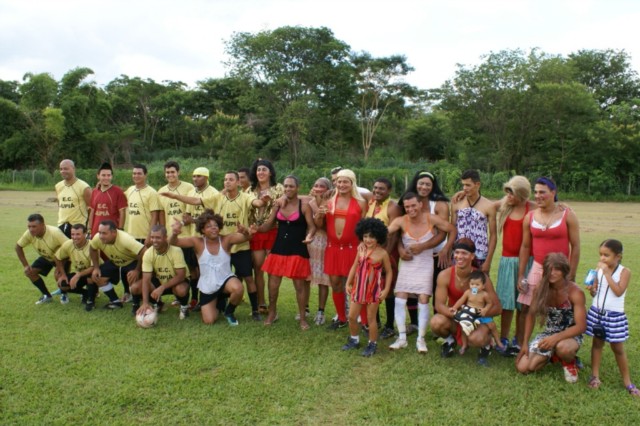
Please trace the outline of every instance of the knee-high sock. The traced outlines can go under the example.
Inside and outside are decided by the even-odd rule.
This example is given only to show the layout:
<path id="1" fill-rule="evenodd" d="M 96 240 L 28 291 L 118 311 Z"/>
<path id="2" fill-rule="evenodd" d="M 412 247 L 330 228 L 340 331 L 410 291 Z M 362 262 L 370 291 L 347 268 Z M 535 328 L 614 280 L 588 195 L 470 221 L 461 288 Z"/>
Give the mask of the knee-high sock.
<path id="1" fill-rule="evenodd" d="M 429 304 L 418 304 L 418 318 L 419 338 L 424 338 L 426 334 L 427 327 L 429 318 Z"/>
<path id="2" fill-rule="evenodd" d="M 405 308 L 408 300 L 396 297 L 395 300 L 395 319 L 399 334 L 399 338 L 406 339 L 406 313 Z"/>
<path id="3" fill-rule="evenodd" d="M 51 295 L 46 286 L 43 279 L 39 277 L 35 282 L 32 282 L 33 285 L 40 290 L 42 294 L 51 297 Z"/>
<path id="4" fill-rule="evenodd" d="M 338 317 L 338 321 L 345 322 L 347 321 L 345 304 L 346 300 L 345 292 L 332 292 L 332 296 Z"/>
<path id="5" fill-rule="evenodd" d="M 385 299 L 386 317 L 386 327 L 393 329 L 395 316 L 395 298 L 391 297 L 389 297 Z"/>

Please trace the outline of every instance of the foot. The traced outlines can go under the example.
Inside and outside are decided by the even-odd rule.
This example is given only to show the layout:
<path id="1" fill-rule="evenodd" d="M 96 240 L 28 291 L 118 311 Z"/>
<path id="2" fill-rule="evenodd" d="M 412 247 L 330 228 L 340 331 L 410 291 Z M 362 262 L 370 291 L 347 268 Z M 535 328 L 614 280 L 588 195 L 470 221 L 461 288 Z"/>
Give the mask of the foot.
<path id="1" fill-rule="evenodd" d="M 238 326 L 239 324 L 238 320 L 236 318 L 233 313 L 225 313 L 224 315 L 227 320 L 230 326 Z"/>
<path id="2" fill-rule="evenodd" d="M 395 334 L 395 330 L 391 327 L 389 327 L 385 326 L 382 330 L 380 334 L 380 338 L 383 339 L 387 339 L 393 337 Z"/>
<path id="3" fill-rule="evenodd" d="M 119 300 L 113 300 L 115 301 L 111 301 L 104 306 L 104 310 L 105 309 L 113 310 L 123 308 L 123 303 Z"/>
<path id="4" fill-rule="evenodd" d="M 449 343 L 446 341 L 442 344 L 441 351 L 441 357 L 444 358 L 448 358 L 453 356 L 455 352 L 455 347 L 456 345 L 455 340 L 453 343 Z"/>
<path id="5" fill-rule="evenodd" d="M 304 319 L 300 321 L 300 327 L 302 331 L 310 330 L 309 329 L 310 327 L 308 323 Z"/>
<path id="6" fill-rule="evenodd" d="M 349 324 L 348 323 L 347 321 L 343 321 L 335 320 L 337 321 L 333 321 L 328 327 L 328 329 L 334 331 L 345 327 Z"/>
<path id="7" fill-rule="evenodd" d="M 359 341 L 351 337 L 348 337 L 347 342 L 345 345 L 343 345 L 341 349 L 344 351 L 345 351 L 358 348 L 360 347 L 360 345 Z"/>
<path id="8" fill-rule="evenodd" d="M 625 387 L 629 394 L 634 397 L 640 397 L 640 390 L 632 383 Z"/>
<path id="9" fill-rule="evenodd" d="M 375 342 L 368 342 L 368 344 L 362 353 L 363 358 L 364 357 L 370 357 L 376 353 L 377 347 L 377 343 Z"/>
<path id="10" fill-rule="evenodd" d="M 458 351 L 459 355 L 463 355 L 467 352 L 465 351 L 469 348 L 466 346 L 461 346 L 459 350 Z"/>
<path id="11" fill-rule="evenodd" d="M 259 311 L 255 310 L 257 311 L 253 311 L 251 317 L 252 315 L 252 320 L 256 321 L 257 322 L 262 321 L 262 317 L 259 312 Z"/>
<path id="12" fill-rule="evenodd" d="M 37 305 L 45 304 L 46 303 L 50 303 L 52 299 L 52 297 L 48 295 L 43 295 L 34 303 Z"/>
<path id="13" fill-rule="evenodd" d="M 186 319 L 189 315 L 189 307 L 187 306 L 181 306 L 180 308 L 179 319 L 182 320 Z"/>
<path id="14" fill-rule="evenodd" d="M 85 310 L 86 312 L 90 312 L 95 309 L 95 302 L 89 301 L 88 301 L 85 306 Z"/>
<path id="15" fill-rule="evenodd" d="M 315 316 L 314 321 L 315 325 L 320 326 L 324 324 L 325 322 L 325 318 L 324 311 L 322 311 L 318 310 Z"/>
<path id="16" fill-rule="evenodd" d="M 278 315 L 276 314 L 274 315 L 269 315 L 265 321 L 264 320 L 264 325 L 267 326 L 269 326 L 278 321 Z"/>
<path id="17" fill-rule="evenodd" d="M 419 354 L 425 354 L 429 351 L 428 350 L 424 337 L 419 337 L 416 342 L 416 348 Z"/>
<path id="18" fill-rule="evenodd" d="M 258 309 L 259 313 L 263 315 L 268 314 L 268 309 L 267 305 L 260 305 Z"/>
<path id="19" fill-rule="evenodd" d="M 130 302 L 132 299 L 130 293 L 124 293 L 124 294 L 120 300 L 123 304 L 126 303 Z"/>
<path id="20" fill-rule="evenodd" d="M 175 299 L 171 302 L 171 306 L 180 306 L 180 301 L 178 299 L 174 298 Z"/>
<path id="21" fill-rule="evenodd" d="M 405 348 L 408 346 L 407 340 L 406 339 L 398 338 L 394 343 L 389 346 L 389 349 L 392 350 L 397 350 Z"/>
<path id="22" fill-rule="evenodd" d="M 601 383 L 600 379 L 596 376 L 591 376 L 588 383 L 588 387 L 592 389 L 597 389 L 600 387 Z"/>
<path id="23" fill-rule="evenodd" d="M 413 324 L 409 324 L 406 328 L 406 332 L 407 336 L 408 336 L 414 333 L 418 332 L 419 329 L 418 325 Z"/>
<path id="24" fill-rule="evenodd" d="M 496 352 L 503 356 L 509 356 L 509 342 L 508 338 L 501 338 L 499 342 L 496 342 Z"/>
<path id="25" fill-rule="evenodd" d="M 578 369 L 575 360 L 571 362 L 562 362 L 564 377 L 567 382 L 572 384 L 577 383 L 578 379 Z"/>
<path id="26" fill-rule="evenodd" d="M 60 298 L 60 303 L 64 305 L 69 303 L 69 298 L 67 294 L 65 293 L 63 293 Z"/>
<path id="27" fill-rule="evenodd" d="M 477 363 L 482 366 L 484 367 L 488 367 L 489 366 L 488 357 L 489 356 L 491 352 L 490 347 L 485 347 L 481 348 L 479 353 Z"/>

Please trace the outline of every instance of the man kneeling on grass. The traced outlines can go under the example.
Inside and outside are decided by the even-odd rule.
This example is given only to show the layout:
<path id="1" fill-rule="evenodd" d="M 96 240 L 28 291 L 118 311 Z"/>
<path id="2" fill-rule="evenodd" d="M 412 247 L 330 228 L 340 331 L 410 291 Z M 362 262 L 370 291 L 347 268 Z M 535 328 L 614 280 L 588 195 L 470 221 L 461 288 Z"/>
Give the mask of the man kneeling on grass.
<path id="1" fill-rule="evenodd" d="M 182 250 L 178 247 L 170 246 L 168 242 L 167 231 L 165 225 L 153 225 L 150 234 L 151 248 L 147 249 L 142 259 L 142 280 L 136 282 L 130 287 L 133 294 L 141 292 L 142 296 L 142 304 L 136 313 L 144 313 L 150 308 L 149 295 L 156 303 L 160 301 L 163 294 L 174 294 L 180 304 L 180 310 L 179 319 L 185 319 L 189 312 L 189 286 L 188 282 L 189 274 Z"/>
<path id="2" fill-rule="evenodd" d="M 220 215 L 214 214 L 212 210 L 208 209 L 196 219 L 196 229 L 203 237 L 176 237 L 181 233 L 182 223 L 176 220 L 172 225 L 172 235 L 169 244 L 182 248 L 194 248 L 200 269 L 200 278 L 198 282 L 202 319 L 205 324 L 212 324 L 216 321 L 219 310 L 224 309 L 224 315 L 230 326 L 237 326 L 238 322 L 234 313 L 243 296 L 244 289 L 238 277 L 231 272 L 230 253 L 233 244 L 240 244 L 250 239 L 256 231 L 256 226 L 248 229 L 238 223 L 237 228 L 240 232 L 221 236 L 220 232 L 223 227 L 223 219 Z M 224 308 L 224 299 L 229 295 L 229 304 Z"/>
<path id="3" fill-rule="evenodd" d="M 83 304 L 87 303 L 86 286 L 91 282 L 91 274 L 93 270 L 91 263 L 89 242 L 87 239 L 87 228 L 82 224 L 73 224 L 70 231 L 71 239 L 62 244 L 55 254 L 56 272 L 58 282 L 58 286 L 62 293 L 61 298 L 61 303 L 66 304 L 69 300 L 67 294 L 69 292 L 81 294 Z M 70 274 L 65 270 L 65 266 L 70 263 Z"/>

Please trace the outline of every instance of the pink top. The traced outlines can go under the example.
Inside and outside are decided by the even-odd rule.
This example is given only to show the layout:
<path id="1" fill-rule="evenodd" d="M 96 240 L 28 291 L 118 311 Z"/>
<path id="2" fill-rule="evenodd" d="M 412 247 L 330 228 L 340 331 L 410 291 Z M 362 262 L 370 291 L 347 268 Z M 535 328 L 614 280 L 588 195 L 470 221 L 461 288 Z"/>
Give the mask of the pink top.
<path id="1" fill-rule="evenodd" d="M 541 224 L 533 219 L 534 212 L 529 213 L 530 217 L 531 245 L 531 251 L 535 262 L 542 264 L 546 255 L 553 252 L 559 252 L 569 256 L 569 237 L 568 228 L 566 224 L 566 215 L 569 209 L 565 209 L 560 219 L 546 228 Z"/>

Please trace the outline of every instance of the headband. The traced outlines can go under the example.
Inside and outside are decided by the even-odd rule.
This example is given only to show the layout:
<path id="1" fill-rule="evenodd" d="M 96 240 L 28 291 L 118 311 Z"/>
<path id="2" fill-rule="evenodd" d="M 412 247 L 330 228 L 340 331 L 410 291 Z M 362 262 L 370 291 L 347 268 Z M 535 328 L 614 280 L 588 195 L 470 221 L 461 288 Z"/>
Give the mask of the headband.
<path id="1" fill-rule="evenodd" d="M 464 250 L 470 253 L 475 253 L 476 249 L 475 250 L 475 245 L 468 244 L 464 242 L 456 242 L 453 246 L 453 251 L 460 249 Z"/>
<path id="2" fill-rule="evenodd" d="M 558 201 L 557 192 L 557 187 L 553 181 L 546 177 L 541 177 L 536 180 L 536 184 L 541 184 L 545 185 L 551 189 L 551 190 L 556 192 L 554 195 L 554 201 L 556 202 Z"/>
<path id="3" fill-rule="evenodd" d="M 425 177 L 425 176 L 430 178 L 431 180 L 435 180 L 434 176 L 430 172 L 424 171 L 419 173 L 419 177 Z"/>

